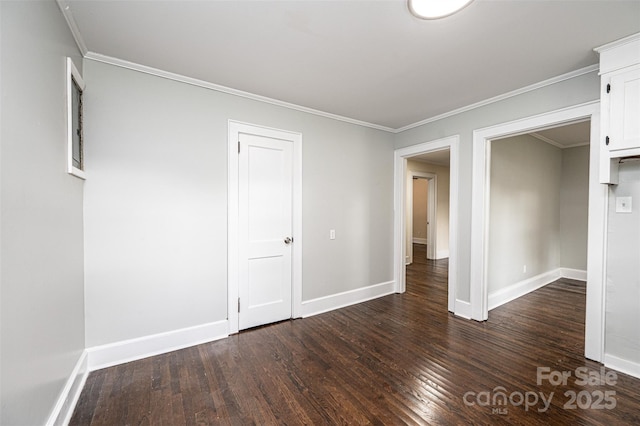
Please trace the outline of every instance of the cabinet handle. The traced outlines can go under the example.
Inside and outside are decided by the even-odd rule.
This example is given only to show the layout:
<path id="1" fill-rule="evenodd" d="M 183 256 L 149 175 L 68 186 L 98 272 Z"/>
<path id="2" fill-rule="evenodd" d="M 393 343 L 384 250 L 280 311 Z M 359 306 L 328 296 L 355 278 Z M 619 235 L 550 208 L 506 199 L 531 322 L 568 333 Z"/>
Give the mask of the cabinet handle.
<path id="1" fill-rule="evenodd" d="M 607 135 L 605 139 L 605 144 L 608 146 L 610 142 L 610 139 Z"/>

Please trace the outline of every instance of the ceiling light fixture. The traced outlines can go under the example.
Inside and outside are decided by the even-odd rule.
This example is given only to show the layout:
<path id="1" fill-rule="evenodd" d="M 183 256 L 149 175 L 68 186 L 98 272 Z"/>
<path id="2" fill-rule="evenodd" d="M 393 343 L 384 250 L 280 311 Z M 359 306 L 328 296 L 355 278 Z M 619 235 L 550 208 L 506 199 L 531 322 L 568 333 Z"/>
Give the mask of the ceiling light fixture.
<path id="1" fill-rule="evenodd" d="M 449 16 L 461 10 L 474 0 L 408 0 L 408 7 L 412 14 L 421 19 L 437 19 Z"/>

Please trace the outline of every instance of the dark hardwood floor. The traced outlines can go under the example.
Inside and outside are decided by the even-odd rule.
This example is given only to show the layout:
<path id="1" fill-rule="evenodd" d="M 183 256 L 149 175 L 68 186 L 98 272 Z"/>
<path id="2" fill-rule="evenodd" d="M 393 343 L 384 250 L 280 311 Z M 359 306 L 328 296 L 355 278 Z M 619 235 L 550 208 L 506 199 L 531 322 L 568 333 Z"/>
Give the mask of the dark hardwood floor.
<path id="1" fill-rule="evenodd" d="M 640 380 L 606 369 L 610 377 L 600 377 L 601 365 L 583 358 L 585 287 L 580 281 L 561 280 L 490 312 L 489 321 L 481 323 L 458 318 L 447 312 L 447 261 L 426 261 L 423 246 L 416 246 L 415 261 L 408 269 L 408 291 L 309 318 L 283 322 L 239 333 L 226 339 L 93 372 L 88 379 L 73 416 L 71 425 L 292 424 L 435 424 L 440 425 L 485 424 L 536 425 L 540 424 L 605 425 L 640 424 Z M 547 377 L 556 378 L 555 372 L 571 372 L 565 384 L 552 385 Z M 575 370 L 581 367 L 591 376 L 591 383 L 581 384 Z M 548 367 L 548 375 L 537 384 L 537 367 Z M 499 398 L 501 391 L 507 396 L 506 400 Z"/>

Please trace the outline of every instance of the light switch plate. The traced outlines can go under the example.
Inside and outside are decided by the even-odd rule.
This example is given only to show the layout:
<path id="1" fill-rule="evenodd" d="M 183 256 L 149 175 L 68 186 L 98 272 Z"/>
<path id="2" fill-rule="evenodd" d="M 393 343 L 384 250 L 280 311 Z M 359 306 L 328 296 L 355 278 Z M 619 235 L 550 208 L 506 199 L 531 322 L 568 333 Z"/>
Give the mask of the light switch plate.
<path id="1" fill-rule="evenodd" d="M 631 213 L 632 211 L 632 197 L 628 196 L 626 197 L 616 197 L 616 213 Z"/>

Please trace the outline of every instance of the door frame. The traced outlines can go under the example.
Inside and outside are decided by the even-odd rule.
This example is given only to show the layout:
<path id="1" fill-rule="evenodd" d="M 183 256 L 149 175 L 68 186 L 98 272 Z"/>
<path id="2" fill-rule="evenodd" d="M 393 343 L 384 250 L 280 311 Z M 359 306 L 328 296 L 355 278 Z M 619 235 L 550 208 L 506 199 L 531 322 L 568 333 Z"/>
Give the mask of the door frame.
<path id="1" fill-rule="evenodd" d="M 243 133 L 290 141 L 293 143 L 293 174 L 292 215 L 293 225 L 292 264 L 292 318 L 301 317 L 302 294 L 302 245 L 303 241 L 302 228 L 302 137 L 301 133 L 277 129 L 228 119 L 228 204 L 227 263 L 227 295 L 228 303 L 227 308 L 228 334 L 233 334 L 239 332 L 239 316 L 237 308 L 239 293 L 239 195 L 239 161 L 238 148 L 239 134 Z"/>
<path id="2" fill-rule="evenodd" d="M 456 297 L 457 282 L 458 246 L 458 215 L 459 161 L 460 157 L 459 150 L 459 134 L 394 150 L 394 157 L 394 267 L 395 293 L 402 293 L 406 292 L 406 235 L 405 222 L 407 205 L 406 201 L 407 187 L 407 159 L 417 155 L 450 149 L 450 158 L 449 242 L 448 287 L 448 310 L 457 315 L 468 317 L 466 307 L 468 303 L 458 301 Z"/>
<path id="3" fill-rule="evenodd" d="M 408 176 L 407 183 L 411 182 L 411 189 L 413 189 L 414 178 L 422 179 L 426 179 L 428 184 L 427 193 L 427 221 L 428 225 L 426 238 L 427 242 L 427 259 L 437 259 L 437 175 L 433 173 L 414 171 L 410 171 Z M 407 225 L 408 234 L 411 238 L 411 244 L 407 243 L 409 249 L 408 263 L 413 263 L 413 251 L 412 247 L 413 241 L 413 190 L 408 190 L 407 193 Z M 409 189 L 409 185 L 406 186 Z"/>
<path id="4" fill-rule="evenodd" d="M 602 361 L 604 350 L 604 328 L 605 296 L 604 287 L 606 272 L 606 243 L 608 187 L 599 183 L 599 174 L 601 154 L 600 131 L 600 101 L 593 101 L 473 131 L 472 201 L 470 298 L 472 319 L 482 321 L 488 319 L 487 247 L 489 231 L 489 206 L 490 152 L 491 140 L 524 134 L 544 128 L 551 128 L 582 119 L 591 119 L 589 178 L 587 285 L 587 296 L 585 326 L 585 357 L 597 361 Z"/>

